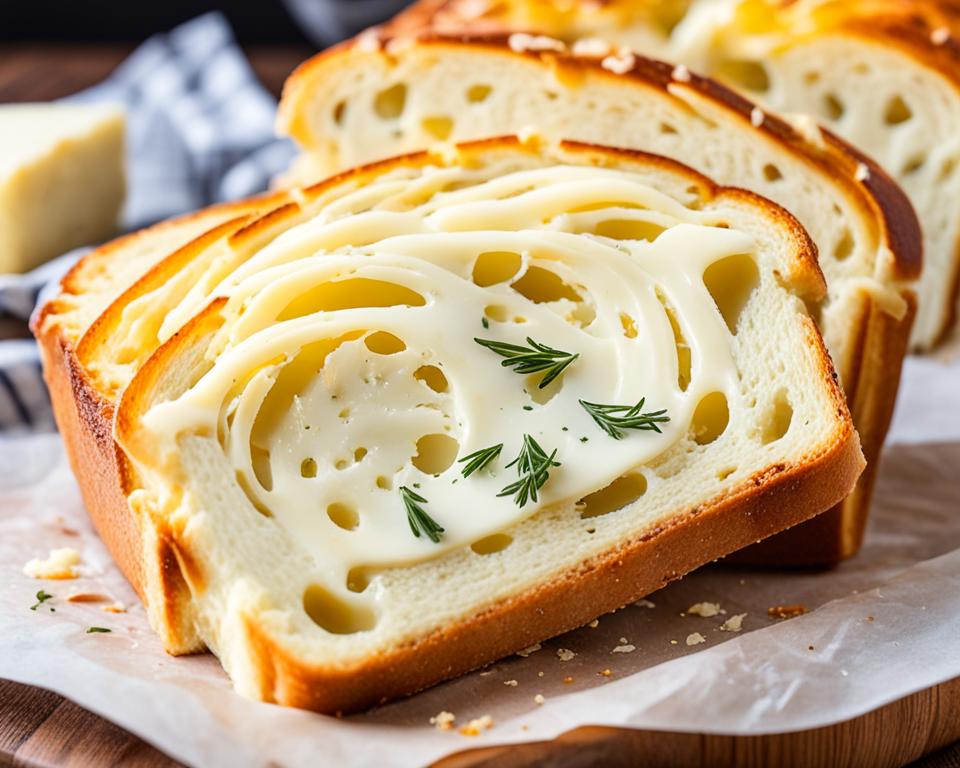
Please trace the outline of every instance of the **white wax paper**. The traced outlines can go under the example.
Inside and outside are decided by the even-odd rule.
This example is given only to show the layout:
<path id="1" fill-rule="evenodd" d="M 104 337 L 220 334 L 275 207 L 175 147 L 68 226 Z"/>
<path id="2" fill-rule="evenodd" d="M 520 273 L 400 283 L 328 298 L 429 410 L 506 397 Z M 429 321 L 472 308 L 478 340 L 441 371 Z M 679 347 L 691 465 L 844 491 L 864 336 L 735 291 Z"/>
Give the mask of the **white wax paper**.
<path id="1" fill-rule="evenodd" d="M 652 605 L 632 606 L 552 641 L 526 658 L 512 657 L 406 700 L 341 720 L 244 700 L 235 694 L 212 656 L 173 658 L 164 654 L 132 592 L 93 533 L 56 437 L 37 437 L 0 441 L 0 677 L 52 689 L 126 728 L 185 763 L 207 766 L 421 765 L 466 748 L 551 738 L 581 725 L 602 725 L 727 734 L 752 734 L 807 729 L 845 720 L 960 674 L 960 360 L 940 357 L 909 360 L 890 445 L 884 456 L 867 543 L 860 556 L 828 572 L 774 572 L 711 566 L 649 597 Z M 85 575 L 74 581 L 40 582 L 22 575 L 25 561 L 66 545 L 82 552 Z M 455 714 L 458 726 L 488 713 L 496 723 L 476 738 L 433 728 L 427 720 L 444 709 Z M 78 591 L 105 593 L 129 607 L 125 614 L 104 613 L 99 603 L 68 603 L 65 596 Z M 768 607 L 805 605 L 807 614 L 786 621 L 769 618 Z M 682 613 L 700 601 L 718 603 L 725 613 L 710 618 Z M 746 612 L 741 633 L 720 631 L 724 620 Z M 56 597 L 31 612 L 35 592 L 42 587 Z M 86 634 L 89 626 L 110 627 L 111 633 Z M 612 652 L 617 646 L 635 646 L 633 652 Z M 564 662 L 558 649 L 577 654 Z M 696 632 L 705 642 L 687 645 Z"/>

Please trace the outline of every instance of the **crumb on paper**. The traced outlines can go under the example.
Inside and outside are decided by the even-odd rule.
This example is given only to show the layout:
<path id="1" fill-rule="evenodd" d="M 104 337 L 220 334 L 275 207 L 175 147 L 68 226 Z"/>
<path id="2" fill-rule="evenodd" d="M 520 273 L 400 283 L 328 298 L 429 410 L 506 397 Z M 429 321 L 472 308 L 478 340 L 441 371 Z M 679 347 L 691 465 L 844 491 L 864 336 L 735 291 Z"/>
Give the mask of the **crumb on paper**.
<path id="1" fill-rule="evenodd" d="M 671 639 L 670 642 L 671 645 L 677 645 L 678 643 L 679 642 L 675 639 Z"/>
<path id="2" fill-rule="evenodd" d="M 805 606 L 801 604 L 794 604 L 790 605 L 779 605 L 768 608 L 768 614 L 771 618 L 780 619 L 787 619 L 796 617 L 804 614 L 808 611 Z"/>
<path id="3" fill-rule="evenodd" d="M 727 613 L 721 607 L 719 603 L 704 602 L 700 602 L 689 607 L 686 612 L 687 614 L 700 616 L 706 618 L 712 617 Z"/>
<path id="4" fill-rule="evenodd" d="M 612 670 L 608 668 L 605 668 L 598 673 L 598 675 L 605 677 L 610 677 L 612 674 Z"/>
<path id="5" fill-rule="evenodd" d="M 808 644 L 808 651 L 814 651 L 815 649 L 814 645 L 810 644 L 809 646 Z"/>
<path id="6" fill-rule="evenodd" d="M 945 27 L 939 27 L 931 32 L 930 38 L 932 43 L 938 46 L 946 44 L 950 37 L 950 30 Z"/>
<path id="7" fill-rule="evenodd" d="M 543 671 L 539 671 L 538 673 L 538 677 L 543 678 L 545 673 Z"/>
<path id="8" fill-rule="evenodd" d="M 493 718 L 488 714 L 479 718 L 471 720 L 464 726 L 459 729 L 459 733 L 465 736 L 478 736 L 485 731 L 490 729 L 494 724 Z"/>
<path id="9" fill-rule="evenodd" d="M 747 616 L 746 612 L 741 614 L 736 614 L 727 619 L 720 627 L 720 631 L 733 632 L 740 632 L 742 628 L 743 619 Z"/>
<path id="10" fill-rule="evenodd" d="M 587 625 L 591 628 L 597 628 L 599 625 L 599 619 L 595 619 Z"/>
<path id="11" fill-rule="evenodd" d="M 680 64 L 675 66 L 672 72 L 672 79 L 679 82 L 688 83 L 691 81 L 691 75 L 689 70 L 684 64 Z"/>
<path id="12" fill-rule="evenodd" d="M 576 655 L 576 653 L 569 649 L 563 648 L 559 648 L 556 653 L 558 658 L 562 662 L 566 662 L 572 660 Z"/>
<path id="13" fill-rule="evenodd" d="M 90 603 L 107 602 L 111 600 L 109 596 L 101 593 L 85 592 L 77 592 L 69 594 L 66 598 L 67 602 L 76 603 Z"/>
<path id="14" fill-rule="evenodd" d="M 543 646 L 539 643 L 535 643 L 534 645 L 528 647 L 517 652 L 517 655 L 523 658 L 527 658 L 532 654 L 540 650 Z"/>
<path id="15" fill-rule="evenodd" d="M 621 644 L 625 644 L 629 643 L 629 641 L 627 637 L 620 637 L 619 639 L 619 643 Z"/>
<path id="16" fill-rule="evenodd" d="M 37 579 L 58 580 L 74 579 L 78 576 L 77 567 L 81 561 L 80 553 L 70 547 L 51 550 L 48 557 L 44 559 L 35 558 L 29 561 L 23 568 L 23 572 L 26 576 Z"/>
<path id="17" fill-rule="evenodd" d="M 699 632 L 695 632 L 688 635 L 686 639 L 686 646 L 692 646 L 704 643 L 706 642 L 706 638 Z"/>
<path id="18" fill-rule="evenodd" d="M 571 684 L 574 682 L 574 678 L 571 676 L 565 676 L 563 679 L 563 683 L 566 684 Z"/>
<path id="19" fill-rule="evenodd" d="M 507 686 L 512 687 L 517 687 L 518 685 L 518 681 L 514 679 L 504 681 L 503 685 Z"/>
<path id="20" fill-rule="evenodd" d="M 437 730 L 450 730 L 454 727 L 455 715 L 448 711 L 441 711 L 440 713 L 430 718 L 429 722 L 437 728 Z"/>
<path id="21" fill-rule="evenodd" d="M 628 50 L 622 50 L 614 54 L 608 55 L 602 60 L 601 65 L 603 68 L 615 74 L 621 75 L 625 74 L 633 69 L 636 63 L 636 58 L 633 53 Z"/>
<path id="22" fill-rule="evenodd" d="M 534 702 L 538 705 L 543 705 L 545 702 L 545 697 L 541 694 L 537 693 L 534 697 Z"/>
<path id="23" fill-rule="evenodd" d="M 527 51 L 551 51 L 562 52 L 567 48 L 561 40 L 543 35 L 532 35 L 525 33 L 515 33 L 510 35 L 508 42 L 509 47 L 515 52 L 520 53 Z"/>
<path id="24" fill-rule="evenodd" d="M 619 645 L 612 649 L 611 653 L 631 653 L 636 650 L 636 646 L 632 644 L 623 644 Z"/>
<path id="25" fill-rule="evenodd" d="M 607 56 L 610 52 L 612 48 L 610 43 L 600 38 L 590 37 L 592 38 L 582 38 L 574 42 L 572 49 L 573 54 L 577 56 L 601 58 Z"/>
<path id="26" fill-rule="evenodd" d="M 634 607 L 647 608 L 655 608 L 655 603 L 647 599 L 642 599 L 633 603 Z"/>

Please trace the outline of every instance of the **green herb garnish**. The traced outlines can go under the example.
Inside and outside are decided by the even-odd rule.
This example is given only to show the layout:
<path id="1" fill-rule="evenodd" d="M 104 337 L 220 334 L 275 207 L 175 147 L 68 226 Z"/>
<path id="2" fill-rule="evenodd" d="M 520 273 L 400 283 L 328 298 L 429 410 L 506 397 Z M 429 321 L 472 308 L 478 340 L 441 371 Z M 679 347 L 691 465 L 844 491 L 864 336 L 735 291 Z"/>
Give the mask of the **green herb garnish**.
<path id="1" fill-rule="evenodd" d="M 486 317 L 482 317 L 481 319 L 481 323 L 484 329 L 489 329 L 489 322 L 487 318 Z"/>
<path id="2" fill-rule="evenodd" d="M 475 342 L 506 359 L 500 364 L 505 367 L 513 367 L 516 373 L 527 374 L 543 371 L 547 372 L 539 384 L 539 388 L 543 389 L 553 381 L 570 365 L 578 359 L 579 355 L 554 349 L 527 337 L 528 347 L 492 340 L 474 338 Z"/>
<path id="3" fill-rule="evenodd" d="M 482 469 L 495 459 L 500 453 L 503 447 L 502 442 L 501 444 L 478 450 L 458 460 L 458 463 L 468 462 L 461 471 L 464 478 L 468 477 L 476 471 Z"/>
<path id="4" fill-rule="evenodd" d="M 96 633 L 111 633 L 113 629 L 97 626 L 90 626 L 86 631 L 87 634 Z"/>
<path id="5" fill-rule="evenodd" d="M 422 533 L 435 543 L 440 542 L 440 536 L 445 529 L 429 516 L 429 514 L 419 505 L 428 503 L 426 499 L 405 486 L 401 486 L 399 490 L 407 512 L 409 526 L 415 537 L 420 538 Z"/>
<path id="6" fill-rule="evenodd" d="M 666 410 L 642 413 L 645 399 L 641 398 L 638 403 L 632 406 L 626 405 L 603 405 L 580 400 L 580 404 L 606 433 L 615 439 L 620 439 L 625 436 L 622 430 L 627 429 L 661 432 L 659 424 L 669 422 L 670 418 L 666 414 Z"/>
<path id="7" fill-rule="evenodd" d="M 556 448 L 549 456 L 530 434 L 525 434 L 522 448 L 517 458 L 508 464 L 507 468 L 516 465 L 519 477 L 517 481 L 505 487 L 497 496 L 500 497 L 513 495 L 515 503 L 522 509 L 529 500 L 538 502 L 538 491 L 546 482 L 549 476 L 549 469 L 554 466 L 559 467 L 560 463 L 554 460 L 557 454 Z"/>
<path id="8" fill-rule="evenodd" d="M 36 594 L 37 602 L 29 608 L 30 610 L 35 611 L 45 602 L 52 599 L 55 596 L 47 592 L 41 588 Z"/>

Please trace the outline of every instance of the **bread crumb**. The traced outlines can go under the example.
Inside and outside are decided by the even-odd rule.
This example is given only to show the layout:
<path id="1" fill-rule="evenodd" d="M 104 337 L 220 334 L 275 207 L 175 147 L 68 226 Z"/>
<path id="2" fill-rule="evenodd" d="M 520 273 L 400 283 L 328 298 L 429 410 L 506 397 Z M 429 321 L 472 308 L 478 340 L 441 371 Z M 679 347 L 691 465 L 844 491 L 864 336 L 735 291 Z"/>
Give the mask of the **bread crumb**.
<path id="1" fill-rule="evenodd" d="M 727 612 L 721 608 L 719 603 L 702 602 L 692 605 L 687 609 L 686 613 L 693 615 L 697 615 L 706 618 L 713 617 Z"/>
<path id="2" fill-rule="evenodd" d="M 78 592 L 70 594 L 66 598 L 67 602 L 80 603 L 105 602 L 110 600 L 109 596 L 99 593 Z"/>
<path id="3" fill-rule="evenodd" d="M 698 632 L 695 632 L 688 635 L 686 639 L 686 646 L 692 646 L 704 643 L 706 642 L 706 638 Z"/>
<path id="4" fill-rule="evenodd" d="M 678 643 L 678 641 L 674 639 L 671 639 L 670 642 L 671 645 L 677 645 Z"/>
<path id="5" fill-rule="evenodd" d="M 52 549 L 45 560 L 37 558 L 31 560 L 23 567 L 23 573 L 27 576 L 35 579 L 62 580 L 77 578 L 78 574 L 76 567 L 81 561 L 81 556 L 77 551 L 71 548 Z"/>
<path id="6" fill-rule="evenodd" d="M 763 125 L 765 119 L 765 115 L 763 111 L 758 107 L 754 107 L 751 112 L 751 122 L 754 127 L 759 127 Z"/>
<path id="7" fill-rule="evenodd" d="M 543 695 L 541 694 L 536 694 L 534 697 L 534 702 L 539 705 L 543 705 L 545 703 L 545 699 Z"/>
<path id="8" fill-rule="evenodd" d="M 931 32 L 930 39 L 933 44 L 938 46 L 943 45 L 950 39 L 950 30 L 944 26 L 939 28 L 935 29 Z"/>
<path id="9" fill-rule="evenodd" d="M 587 625 L 591 628 L 597 628 L 599 625 L 599 621 L 600 620 L 596 619 L 591 622 Z"/>
<path id="10" fill-rule="evenodd" d="M 583 38 L 574 42 L 572 50 L 575 56 L 592 57 L 598 58 L 607 56 L 611 50 L 611 46 L 609 42 L 599 38 Z"/>
<path id="11" fill-rule="evenodd" d="M 615 74 L 621 75 L 625 74 L 633 69 L 636 63 L 636 59 L 633 53 L 628 50 L 621 50 L 615 54 L 606 56 L 601 62 L 601 66 L 605 69 Z"/>
<path id="12" fill-rule="evenodd" d="M 523 658 L 527 658 L 532 654 L 540 650 L 543 646 L 539 643 L 535 643 L 534 645 L 528 647 L 517 652 L 517 655 Z"/>
<path id="13" fill-rule="evenodd" d="M 805 614 L 807 610 L 805 606 L 801 604 L 794 604 L 792 605 L 779 605 L 768 608 L 768 614 L 771 618 L 780 619 L 788 619 Z"/>
<path id="14" fill-rule="evenodd" d="M 563 648 L 559 648 L 556 653 L 558 657 L 561 662 L 566 662 L 572 660 L 577 654 L 571 650 Z"/>
<path id="15" fill-rule="evenodd" d="M 467 736 L 478 736 L 483 732 L 490 729 L 494 724 L 493 718 L 489 715 L 484 715 L 481 717 L 470 721 L 459 730 L 460 734 Z"/>
<path id="16" fill-rule="evenodd" d="M 527 51 L 552 51 L 563 52 L 566 48 L 565 44 L 560 40 L 544 35 L 532 35 L 525 33 L 515 33 L 510 35 L 508 42 L 510 48 L 514 51 L 520 53 Z"/>
<path id="17" fill-rule="evenodd" d="M 603 670 L 601 670 L 598 674 L 598 675 L 606 677 L 610 677 L 612 675 L 612 671 L 608 668 L 607 668 Z"/>
<path id="18" fill-rule="evenodd" d="M 455 717 L 453 713 L 446 711 L 442 711 L 438 714 L 430 718 L 429 722 L 437 728 L 437 730 L 450 730 L 454 727 Z"/>
<path id="19" fill-rule="evenodd" d="M 512 687 L 517 687 L 518 685 L 518 681 L 514 679 L 504 681 L 504 685 Z"/>
<path id="20" fill-rule="evenodd" d="M 574 680 L 575 679 L 571 676 L 567 676 L 563 678 L 563 683 L 566 684 L 572 684 Z"/>
<path id="21" fill-rule="evenodd" d="M 808 645 L 808 651 L 812 651 L 815 650 L 815 649 L 814 645 L 810 644 L 812 645 Z"/>
<path id="22" fill-rule="evenodd" d="M 619 643 L 623 644 L 627 644 L 629 642 L 628 638 L 624 637 L 620 637 L 619 639 Z"/>
<path id="23" fill-rule="evenodd" d="M 855 173 L 855 179 L 860 182 L 867 181 L 870 177 L 870 172 L 868 166 L 864 163 L 860 162 L 857 166 Z"/>
<path id="24" fill-rule="evenodd" d="M 655 603 L 647 599 L 642 599 L 633 603 L 634 607 L 645 608 L 649 608 L 651 609 L 655 607 Z"/>
<path id="25" fill-rule="evenodd" d="M 733 615 L 729 618 L 721 625 L 720 630 L 728 632 L 739 632 L 742 628 L 742 623 L 747 614 L 745 613 Z"/>
<path id="26" fill-rule="evenodd" d="M 631 653 L 636 650 L 635 645 L 631 644 L 623 644 L 615 647 L 610 653 Z"/>
<path id="27" fill-rule="evenodd" d="M 675 66 L 672 72 L 672 79 L 679 82 L 688 83 L 691 81 L 691 75 L 689 70 L 684 64 L 680 64 Z"/>
<path id="28" fill-rule="evenodd" d="M 539 671 L 541 672 L 538 672 L 538 677 L 543 678 L 545 673 L 543 671 Z"/>

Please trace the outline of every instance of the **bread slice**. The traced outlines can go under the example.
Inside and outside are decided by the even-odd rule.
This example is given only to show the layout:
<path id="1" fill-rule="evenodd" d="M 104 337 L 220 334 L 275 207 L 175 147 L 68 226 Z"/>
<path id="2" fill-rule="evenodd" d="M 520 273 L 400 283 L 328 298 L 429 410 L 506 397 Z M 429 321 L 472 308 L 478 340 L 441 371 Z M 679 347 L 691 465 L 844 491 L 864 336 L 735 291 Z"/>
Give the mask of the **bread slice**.
<path id="1" fill-rule="evenodd" d="M 631 55 L 610 58 L 568 54 L 559 41 L 529 37 L 395 37 L 374 31 L 305 63 L 287 82 L 278 124 L 306 150 L 300 172 L 310 175 L 447 140 L 460 141 L 533 127 L 549 136 L 651 151 L 680 160 L 722 183 L 748 188 L 783 205 L 803 223 L 816 244 L 830 294 L 815 312 L 842 381 L 869 465 L 852 497 L 808 528 L 795 530 L 772 551 L 753 551 L 748 557 L 776 564 L 829 564 L 856 553 L 862 540 L 879 455 L 892 412 L 913 311 L 915 281 L 920 271 L 920 237 L 917 221 L 904 194 L 877 166 L 810 122 L 795 126 L 760 110 L 722 86 L 672 66 Z"/>
<path id="2" fill-rule="evenodd" d="M 776 111 L 809 114 L 879 162 L 906 190 L 922 222 L 925 268 L 919 287 L 919 308 L 911 339 L 913 348 L 926 351 L 946 336 L 954 326 L 960 292 L 960 216 L 954 203 L 960 194 L 960 32 L 960 5 L 942 0 L 806 0 L 790 3 L 761 0 L 699 0 L 683 3 L 617 0 L 601 7 L 588 1 L 556 4 L 532 0 L 513 0 L 479 5 L 471 0 L 417 3 L 397 24 L 402 27 L 462 32 L 518 31 L 547 33 L 572 45 L 586 36 L 633 48 L 641 53 L 683 63 L 697 71 L 717 78 Z"/>
<path id="3" fill-rule="evenodd" d="M 352 710 L 431 685 L 588 621 L 637 598 L 698 566 L 823 511 L 849 492 L 864 464 L 855 430 L 819 333 L 804 307 L 826 291 L 809 236 L 789 213 L 751 193 L 722 187 L 666 158 L 572 143 L 504 138 L 391 160 L 309 188 L 213 212 L 139 235 L 154 270 L 177 269 L 126 304 L 117 346 L 139 339 L 153 353 L 129 367 L 104 345 L 88 366 L 78 362 L 75 329 L 61 325 L 60 302 L 83 304 L 77 275 L 37 322 L 51 383 L 71 377 L 75 393 L 53 385 L 55 407 L 88 500 L 105 531 L 137 530 L 140 551 L 121 550 L 116 534 L 106 538 L 120 560 L 131 556 L 153 621 L 175 651 L 205 645 L 218 655 L 240 692 L 259 699 L 328 712 Z M 526 336 L 578 356 L 543 389 L 543 369 L 519 376 L 495 350 L 470 338 L 523 344 Z M 519 476 L 510 462 L 525 433 L 557 453 L 527 505 L 499 490 Z M 578 401 L 630 403 L 645 392 L 646 432 L 608 421 L 606 431 Z M 109 397 L 96 401 L 94 381 L 106 371 L 116 387 L 115 432 L 121 451 L 109 439 Z M 468 477 L 456 459 L 501 439 L 502 452 Z M 174 323 L 138 337 L 136 316 L 152 331 L 157 303 Z M 130 243 L 93 256 L 104 270 Z M 244 217 L 246 234 L 229 231 L 236 213 Z M 101 447 L 114 454 L 120 471 L 99 457 Z M 92 285 L 91 300 L 102 307 L 104 287 Z"/>

